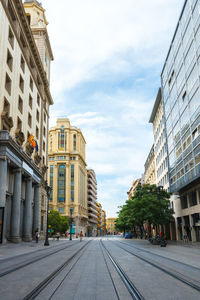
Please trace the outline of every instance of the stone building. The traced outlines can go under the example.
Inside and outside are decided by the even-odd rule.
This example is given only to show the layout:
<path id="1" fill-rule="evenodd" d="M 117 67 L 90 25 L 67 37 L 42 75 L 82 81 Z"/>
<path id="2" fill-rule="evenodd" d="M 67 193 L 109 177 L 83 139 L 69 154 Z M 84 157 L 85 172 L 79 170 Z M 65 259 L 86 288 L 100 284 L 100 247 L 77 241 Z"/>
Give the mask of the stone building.
<path id="1" fill-rule="evenodd" d="M 117 218 L 107 218 L 106 220 L 106 224 L 107 234 L 110 235 L 114 235 L 116 233 L 115 224 Z"/>
<path id="2" fill-rule="evenodd" d="M 145 184 L 156 184 L 156 180 L 155 165 L 155 160 L 154 145 L 153 145 L 148 155 L 147 159 L 145 163 L 145 171 L 144 176 Z"/>
<path id="3" fill-rule="evenodd" d="M 133 182 L 131 187 L 127 193 L 128 197 L 128 201 L 129 200 L 133 199 L 131 198 L 134 197 L 136 189 L 139 183 L 140 185 L 142 180 L 140 177 L 139 179 L 137 179 L 134 181 Z"/>
<path id="4" fill-rule="evenodd" d="M 23 241 L 31 241 L 34 230 L 39 229 L 42 235 L 45 229 L 45 222 L 47 199 L 44 185 L 47 167 L 47 153 L 49 106 L 53 103 L 49 88 L 49 84 L 50 64 L 53 57 L 47 31 L 47 24 L 44 11 L 41 5 L 36 1 L 25 1 L 24 6 L 21 0 L 0 0 L 0 55 L 1 59 L 0 86 L 0 185 L 0 243 L 4 242 L 8 240 L 15 242 Z M 35 27 L 42 42 L 39 48 L 36 41 L 36 36 L 33 34 Z M 28 17 L 25 11 L 28 9 Z M 45 58 L 42 53 L 46 53 Z"/>
<path id="5" fill-rule="evenodd" d="M 97 185 L 96 176 L 94 170 L 90 169 L 88 170 L 87 171 L 87 191 L 88 209 L 88 236 L 96 236 L 97 234 Z"/>
<path id="6" fill-rule="evenodd" d="M 49 204 L 50 209 L 56 210 L 63 215 L 70 217 L 70 208 L 72 211 L 72 216 L 74 220 L 75 232 L 77 236 L 81 231 L 87 234 L 88 216 L 87 187 L 87 174 L 85 156 L 85 140 L 81 130 L 71 125 L 69 119 L 65 118 L 58 119 L 55 127 L 50 128 L 49 133 L 49 143 L 48 147 L 49 151 L 48 178 L 49 185 L 52 187 L 52 191 Z"/>

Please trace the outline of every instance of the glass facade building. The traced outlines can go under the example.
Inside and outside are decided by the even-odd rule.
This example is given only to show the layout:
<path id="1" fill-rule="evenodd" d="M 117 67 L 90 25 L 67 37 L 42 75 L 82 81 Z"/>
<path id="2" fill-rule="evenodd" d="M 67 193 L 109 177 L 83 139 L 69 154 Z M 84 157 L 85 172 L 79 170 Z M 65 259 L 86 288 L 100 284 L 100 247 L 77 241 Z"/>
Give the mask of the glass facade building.
<path id="1" fill-rule="evenodd" d="M 200 178 L 200 0 L 186 0 L 184 5 L 164 66 L 161 76 L 162 84 L 162 96 L 165 116 L 167 140 L 168 146 L 169 166 L 170 188 L 171 192 L 176 192 L 185 187 L 192 182 Z"/>

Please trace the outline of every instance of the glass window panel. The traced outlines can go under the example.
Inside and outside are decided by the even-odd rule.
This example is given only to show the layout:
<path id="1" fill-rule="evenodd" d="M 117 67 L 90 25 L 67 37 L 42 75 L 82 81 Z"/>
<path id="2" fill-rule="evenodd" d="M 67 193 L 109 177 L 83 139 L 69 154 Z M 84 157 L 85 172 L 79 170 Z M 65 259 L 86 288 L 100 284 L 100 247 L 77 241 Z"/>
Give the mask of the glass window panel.
<path id="1" fill-rule="evenodd" d="M 185 57 L 185 64 L 186 68 L 189 67 L 189 66 L 191 63 L 195 55 L 195 50 L 194 43 L 193 41 Z"/>
<path id="2" fill-rule="evenodd" d="M 198 78 L 198 75 L 197 66 L 195 65 L 189 76 L 187 80 L 187 88 L 189 92 L 192 88 L 194 84 Z"/>
<path id="3" fill-rule="evenodd" d="M 200 95 L 199 88 L 193 96 L 189 104 L 190 112 L 191 117 L 197 110 L 200 104 Z"/>
<path id="4" fill-rule="evenodd" d="M 177 82 L 177 89 L 178 87 L 178 90 L 181 85 L 185 77 L 185 73 L 184 66 L 183 64 L 178 74 L 176 82 Z"/>
<path id="5" fill-rule="evenodd" d="M 180 120 L 181 124 L 182 134 L 189 128 L 189 121 L 190 117 L 188 109 L 188 107 L 187 107 L 181 116 Z"/>
<path id="6" fill-rule="evenodd" d="M 183 46 L 185 50 L 187 45 L 187 44 L 192 34 L 192 24 L 191 20 L 190 20 L 187 27 L 183 37 Z"/>

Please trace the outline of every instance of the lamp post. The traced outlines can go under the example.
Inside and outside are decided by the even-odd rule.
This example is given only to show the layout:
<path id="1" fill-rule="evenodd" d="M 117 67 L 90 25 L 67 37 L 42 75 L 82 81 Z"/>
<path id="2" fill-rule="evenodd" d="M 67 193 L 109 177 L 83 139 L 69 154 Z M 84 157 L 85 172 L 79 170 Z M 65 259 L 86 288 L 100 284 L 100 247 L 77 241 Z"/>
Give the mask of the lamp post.
<path id="1" fill-rule="evenodd" d="M 46 180 L 45 183 L 45 188 L 47 195 L 47 206 L 46 221 L 46 235 L 45 239 L 44 246 L 49 246 L 48 235 L 48 216 L 49 204 L 50 194 L 52 189 L 50 185 L 49 187 Z"/>
<path id="2" fill-rule="evenodd" d="M 72 223 L 73 219 L 72 218 L 73 208 L 70 208 L 70 240 L 72 240 Z"/>
<path id="3" fill-rule="evenodd" d="M 160 194 L 162 190 L 163 192 L 163 186 L 158 186 L 158 198 L 160 202 L 160 218 L 161 232 L 161 237 L 165 236 L 164 235 L 164 231 L 163 224 L 161 218 L 161 199 Z"/>

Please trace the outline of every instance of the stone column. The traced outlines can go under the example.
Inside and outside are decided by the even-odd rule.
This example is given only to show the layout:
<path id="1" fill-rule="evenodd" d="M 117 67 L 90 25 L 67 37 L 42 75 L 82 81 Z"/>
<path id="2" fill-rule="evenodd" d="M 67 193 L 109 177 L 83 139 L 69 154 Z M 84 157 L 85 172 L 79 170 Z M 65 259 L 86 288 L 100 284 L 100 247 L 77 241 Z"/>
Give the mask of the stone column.
<path id="1" fill-rule="evenodd" d="M 38 229 L 39 231 L 39 224 L 40 208 L 40 186 L 38 183 L 35 187 L 34 200 L 34 231 Z"/>
<path id="2" fill-rule="evenodd" d="M 33 197 L 32 188 L 32 179 L 31 177 L 27 179 L 26 186 L 25 206 L 24 215 L 23 235 L 23 240 L 27 242 L 30 242 L 32 239 L 32 201 Z"/>
<path id="3" fill-rule="evenodd" d="M 10 240 L 13 242 L 17 243 L 21 241 L 20 234 L 20 221 L 21 203 L 21 192 L 22 180 L 22 176 L 21 169 L 17 169 L 15 172 L 14 186 L 13 197 L 12 206 L 11 225 L 11 233 Z"/>
<path id="4" fill-rule="evenodd" d="M 7 180 L 7 161 L 6 157 L 1 157 L 0 160 L 0 208 L 4 208 L 3 222 L 1 225 L 3 230 L 2 231 L 2 243 L 6 242 L 5 241 L 6 223 L 5 213 L 6 199 Z"/>

